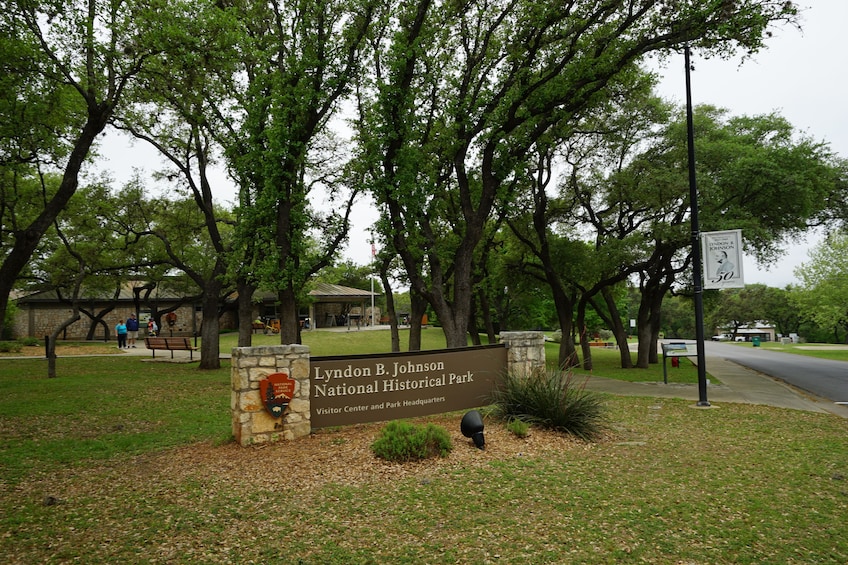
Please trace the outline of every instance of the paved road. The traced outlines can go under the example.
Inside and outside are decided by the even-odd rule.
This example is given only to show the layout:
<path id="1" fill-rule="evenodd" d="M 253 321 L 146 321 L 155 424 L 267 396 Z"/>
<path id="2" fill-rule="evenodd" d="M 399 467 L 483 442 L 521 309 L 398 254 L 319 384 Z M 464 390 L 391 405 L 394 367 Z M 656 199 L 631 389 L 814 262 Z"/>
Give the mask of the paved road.
<path id="1" fill-rule="evenodd" d="M 772 350 L 765 350 L 751 346 L 746 347 L 710 342 L 705 344 L 707 355 L 717 355 L 741 365 L 785 382 L 819 397 L 838 403 L 848 403 L 848 362 L 836 361 L 783 353 Z"/>

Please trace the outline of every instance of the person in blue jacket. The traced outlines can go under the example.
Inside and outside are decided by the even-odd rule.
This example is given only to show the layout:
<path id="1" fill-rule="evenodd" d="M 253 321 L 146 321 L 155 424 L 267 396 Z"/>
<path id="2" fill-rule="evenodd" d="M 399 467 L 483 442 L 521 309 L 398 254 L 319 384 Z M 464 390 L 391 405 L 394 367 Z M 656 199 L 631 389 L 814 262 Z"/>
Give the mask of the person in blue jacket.
<path id="1" fill-rule="evenodd" d="M 139 327 L 139 323 L 134 313 L 131 313 L 128 318 L 126 322 L 127 336 L 127 348 L 136 348 L 136 340 L 138 336 Z"/>

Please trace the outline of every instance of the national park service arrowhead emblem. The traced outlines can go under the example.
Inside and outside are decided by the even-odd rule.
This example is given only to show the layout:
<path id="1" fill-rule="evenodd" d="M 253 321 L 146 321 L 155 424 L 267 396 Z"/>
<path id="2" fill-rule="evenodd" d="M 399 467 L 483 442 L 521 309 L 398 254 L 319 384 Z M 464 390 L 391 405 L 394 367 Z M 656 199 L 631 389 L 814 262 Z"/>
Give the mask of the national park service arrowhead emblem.
<path id="1" fill-rule="evenodd" d="M 275 373 L 269 375 L 259 383 L 260 391 L 264 406 L 272 417 L 278 417 L 282 416 L 294 395 L 295 387 L 295 380 L 290 377 L 287 373 Z"/>

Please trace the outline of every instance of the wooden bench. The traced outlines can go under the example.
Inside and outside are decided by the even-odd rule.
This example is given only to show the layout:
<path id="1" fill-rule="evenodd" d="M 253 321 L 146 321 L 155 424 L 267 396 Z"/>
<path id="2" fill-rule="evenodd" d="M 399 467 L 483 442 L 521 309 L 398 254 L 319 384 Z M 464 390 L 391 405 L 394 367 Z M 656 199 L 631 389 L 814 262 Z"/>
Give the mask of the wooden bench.
<path id="1" fill-rule="evenodd" d="M 174 359 L 174 351 L 183 350 L 190 352 L 190 359 L 193 360 L 193 351 L 198 349 L 191 344 L 190 338 L 186 337 L 145 337 L 146 347 L 151 350 L 155 359 L 155 350 L 167 350 L 171 352 L 171 358 Z"/>

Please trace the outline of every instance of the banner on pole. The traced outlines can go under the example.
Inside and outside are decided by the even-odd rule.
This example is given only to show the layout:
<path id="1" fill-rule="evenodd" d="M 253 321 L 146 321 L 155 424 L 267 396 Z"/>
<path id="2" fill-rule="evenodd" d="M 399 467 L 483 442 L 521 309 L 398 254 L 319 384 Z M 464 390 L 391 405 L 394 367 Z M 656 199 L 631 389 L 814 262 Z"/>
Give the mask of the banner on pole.
<path id="1" fill-rule="evenodd" d="M 704 280 L 704 289 L 741 288 L 745 286 L 742 267 L 743 255 L 743 248 L 741 230 L 728 230 L 724 231 L 708 232 L 701 233 Z"/>

